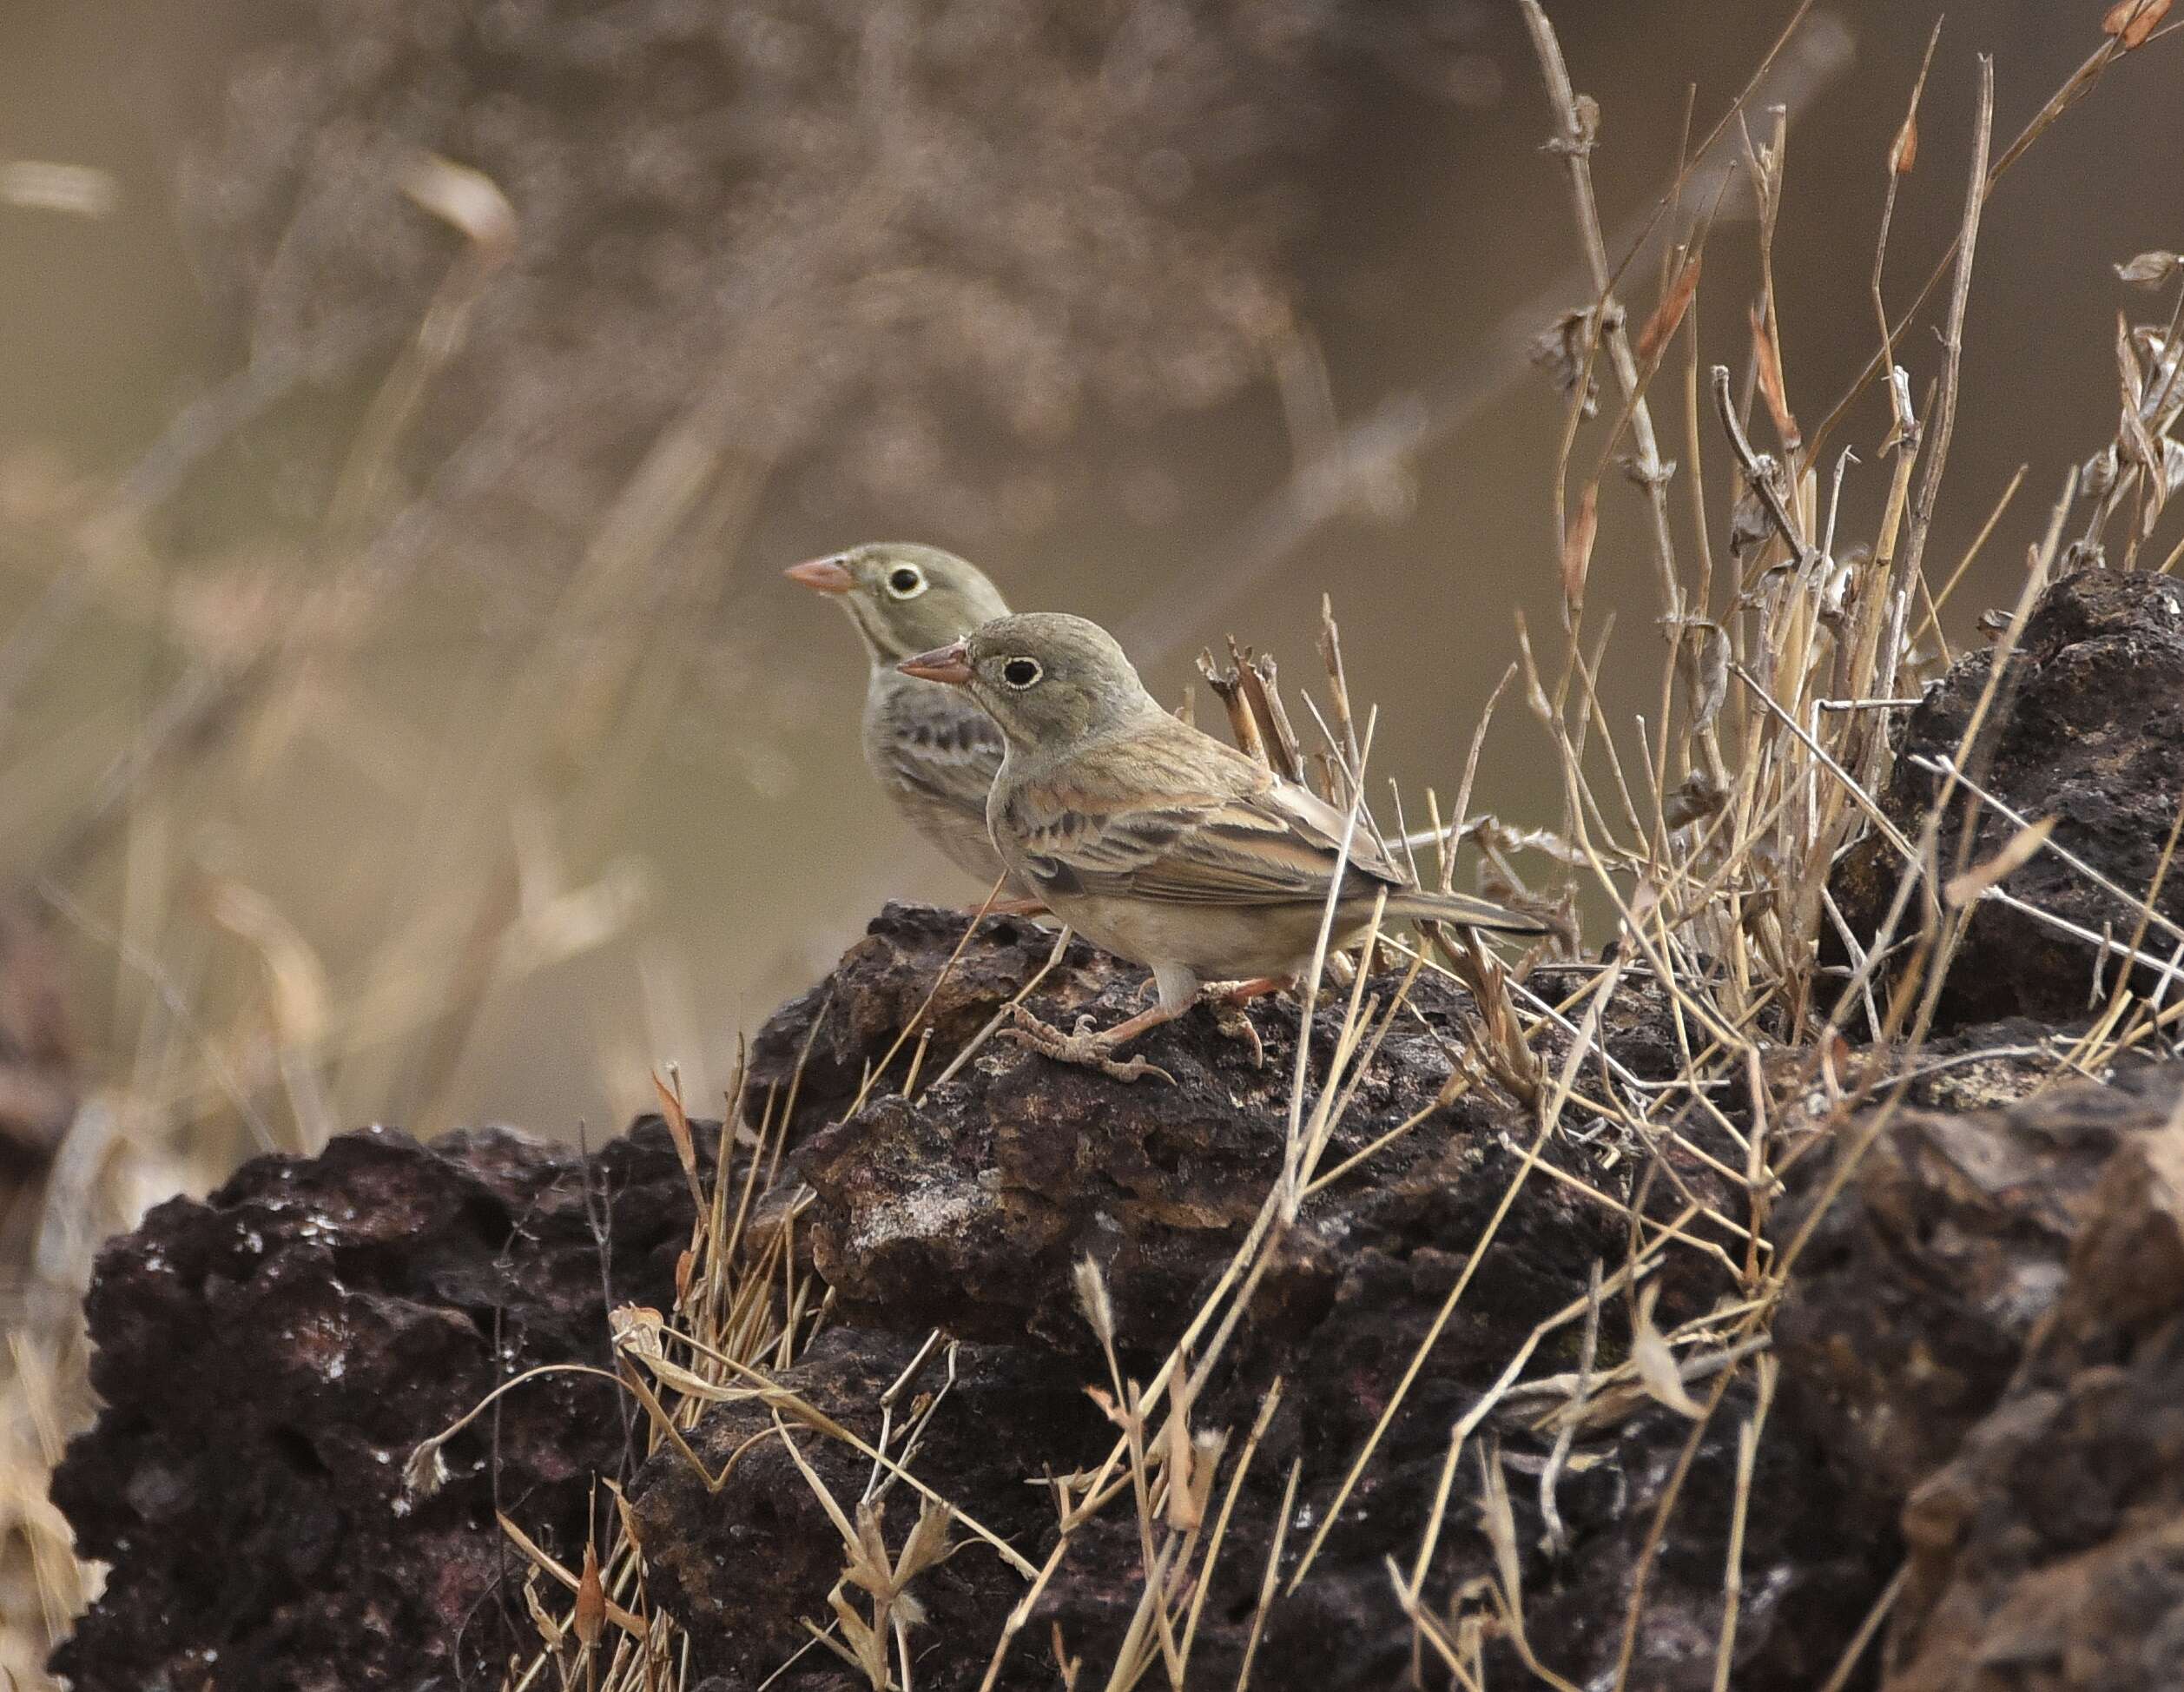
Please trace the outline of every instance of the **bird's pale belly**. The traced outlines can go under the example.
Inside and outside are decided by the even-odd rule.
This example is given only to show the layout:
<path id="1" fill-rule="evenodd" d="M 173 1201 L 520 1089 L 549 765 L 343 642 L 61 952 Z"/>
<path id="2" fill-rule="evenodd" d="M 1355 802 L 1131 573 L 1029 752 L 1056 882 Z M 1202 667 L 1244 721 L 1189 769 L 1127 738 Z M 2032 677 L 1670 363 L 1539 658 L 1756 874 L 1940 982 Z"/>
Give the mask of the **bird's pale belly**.
<path id="1" fill-rule="evenodd" d="M 1102 896 L 1071 898 L 1049 893 L 1048 904 L 1069 926 L 1102 948 L 1150 968 L 1181 966 L 1202 982 L 1241 981 L 1297 974 L 1309 967 L 1324 909 L 1316 902 L 1239 908 L 1204 905 L 1178 905 Z M 1370 916 L 1347 906 L 1338 912 L 1332 945 L 1341 947 L 1361 940 Z"/>

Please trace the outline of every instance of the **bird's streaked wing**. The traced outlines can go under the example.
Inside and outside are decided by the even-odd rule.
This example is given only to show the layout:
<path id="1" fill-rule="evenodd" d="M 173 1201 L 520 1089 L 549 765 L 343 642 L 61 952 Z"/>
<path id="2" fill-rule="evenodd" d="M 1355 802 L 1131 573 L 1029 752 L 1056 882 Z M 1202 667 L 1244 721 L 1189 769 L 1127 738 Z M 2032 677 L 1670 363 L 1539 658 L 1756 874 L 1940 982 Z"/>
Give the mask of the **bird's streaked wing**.
<path id="1" fill-rule="evenodd" d="M 1325 896 L 1348 818 L 1325 803 L 1211 739 L 1165 718 L 1125 738 L 1088 749 L 1051 776 L 1019 783 L 1008 800 L 1007 823 L 1022 843 L 1032 879 L 1062 895 L 1114 895 L 1174 904 L 1243 905 L 1317 902 Z M 1362 827 L 1352 840 L 1350 866 L 1363 893 L 1376 882 L 1399 887 L 1404 879 Z"/>

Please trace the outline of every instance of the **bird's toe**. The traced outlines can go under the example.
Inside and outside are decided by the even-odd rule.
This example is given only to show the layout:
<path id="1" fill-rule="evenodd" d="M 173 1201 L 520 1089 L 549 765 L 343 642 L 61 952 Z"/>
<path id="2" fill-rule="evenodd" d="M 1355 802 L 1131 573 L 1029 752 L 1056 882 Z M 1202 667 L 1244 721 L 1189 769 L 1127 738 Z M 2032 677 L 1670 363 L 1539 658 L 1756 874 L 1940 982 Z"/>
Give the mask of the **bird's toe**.
<path id="1" fill-rule="evenodd" d="M 1243 1004 L 1229 999 L 1217 998 L 1209 1003 L 1217 1028 L 1223 1035 L 1244 1046 L 1248 1053 L 1250 1066 L 1254 1070 L 1264 1068 L 1266 1061 L 1264 1042 Z"/>
<path id="2" fill-rule="evenodd" d="M 1165 1070 L 1138 1057 L 1118 1061 L 1112 1055 L 1115 1043 L 1112 1036 L 1094 1033 L 1090 1015 L 1079 1017 L 1072 1034 L 1065 1034 L 1018 1004 L 1011 1007 L 1012 1026 L 1000 1032 L 1052 1061 L 1096 1070 L 1122 1082 L 1130 1083 L 1152 1074 L 1173 1085 L 1175 1078 Z"/>

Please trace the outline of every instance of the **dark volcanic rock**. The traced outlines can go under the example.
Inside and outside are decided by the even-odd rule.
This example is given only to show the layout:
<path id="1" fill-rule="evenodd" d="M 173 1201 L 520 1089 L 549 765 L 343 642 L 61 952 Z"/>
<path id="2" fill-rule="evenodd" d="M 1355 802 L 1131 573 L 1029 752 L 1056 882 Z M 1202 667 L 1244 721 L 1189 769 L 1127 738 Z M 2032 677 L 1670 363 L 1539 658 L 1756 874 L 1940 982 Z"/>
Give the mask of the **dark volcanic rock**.
<path id="1" fill-rule="evenodd" d="M 1256 1067 L 1247 1042 L 1213 1032 L 1203 1012 L 1145 1041 L 1142 1053 L 1177 1078 L 1125 1087 L 1095 1073 L 1026 1056 L 1020 1046 L 1000 1041 L 955 1079 L 909 1100 L 884 1097 L 814 1139 L 799 1165 L 820 1198 L 813 1219 L 815 1261 L 852 1319 L 915 1332 L 940 1323 L 960 1334 L 1080 1348 L 1092 1343 L 1072 1288 L 1072 1264 L 1090 1254 L 1108 1274 L 1125 1345 L 1161 1346 L 1187 1317 L 1201 1283 L 1233 1255 L 1281 1167 L 1296 1009 L 1282 1004 L 1253 1012 L 1270 1055 Z M 1428 1028 L 1392 1035 L 1335 1157 L 1338 1159 L 1433 1103 L 1448 1066 Z M 1126 1014 L 1142 975 L 1100 962 L 1106 988 L 1091 1001 L 1103 1020 Z M 1460 1113 L 1447 1112 L 1401 1147 L 1403 1165 L 1446 1143 Z M 1050 1017 L 1069 1016 L 1072 995 L 1036 1003 Z M 1475 1129 L 1485 1118 L 1475 1104 L 1460 1114 Z M 1329 1050 L 1335 1015 L 1321 1022 Z"/>
<path id="2" fill-rule="evenodd" d="M 796 1165 L 819 1197 L 809 1227 L 815 1261 L 850 1320 L 917 1334 L 937 1325 L 960 1337 L 1085 1348 L 1092 1340 L 1077 1308 L 1072 1266 L 1086 1255 L 1102 1266 L 1117 1306 L 1122 1344 L 1163 1351 L 1252 1225 L 1281 1167 L 1299 1008 L 1283 997 L 1247 1008 L 1263 1052 L 1197 1010 L 1132 1048 L 1174 1079 L 1120 1085 L 1091 1071 L 1032 1057 L 1006 1035 L 991 1041 L 954 1078 L 926 1087 L 914 1103 L 883 1084 L 858 1112 L 806 1140 Z M 757 1046 L 753 1077 L 783 1090 L 804 1051 L 798 1124 L 854 1103 L 857 1076 L 887 1055 L 898 1030 L 932 992 L 939 1021 L 925 1073 L 934 1076 L 1047 961 L 1052 936 L 1014 920 L 989 919 L 934 987 L 963 931 L 960 915 L 892 903 L 828 978 L 771 1018 Z M 1461 1252 L 1481 1226 L 1529 1134 L 1529 1125 L 1481 1088 L 1437 1109 L 1469 1000 L 1430 975 L 1421 978 L 1345 1111 L 1322 1167 L 1329 1169 L 1414 1118 L 1413 1128 L 1375 1156 L 1370 1183 L 1352 1183 L 1349 1200 L 1308 1206 L 1297 1252 L 1348 1224 L 1353 1206 L 1409 1187 L 1485 1194 L 1430 1239 L 1437 1251 Z M 1082 1014 L 1109 1025 L 1140 1008 L 1151 990 L 1145 972 L 1076 942 L 1028 1002 L 1043 1019 L 1066 1028 Z M 1641 1075 L 1673 1068 L 1674 1034 L 1659 996 L 1632 986 L 1607 1020 L 1611 1040 Z M 1340 997 L 1323 1001 L 1315 1026 L 1313 1074 L 1323 1074 L 1343 1020 Z M 1536 1201 L 1586 1218 L 1586 1228 L 1606 1228 L 1613 1209 L 1556 1189 Z M 1704 1188 L 1715 1180 L 1697 1160 L 1670 1148 L 1680 1180 Z M 1589 1163 L 1558 1138 L 1544 1156 L 1573 1171 Z M 1558 1270 L 1583 1279 L 1586 1260 L 1565 1254 Z M 1550 1067 L 1563 1049 L 1551 1038 L 1540 1049 Z"/>
<path id="3" fill-rule="evenodd" d="M 784 1100 L 795 1087 L 797 1129 L 837 1118 L 854 1100 L 868 1067 L 878 1066 L 896 1047 L 897 1036 L 925 1007 L 927 1074 L 937 1074 L 1038 971 L 1052 952 L 1054 935 L 1023 917 L 988 916 L 951 967 L 947 963 L 967 926 L 967 912 L 890 901 L 826 979 L 776 1009 L 754 1041 L 747 1100 L 755 1119 L 770 1091 Z M 1072 941 L 1067 955 L 1074 974 L 1112 965 L 1083 941 Z M 910 1055 L 907 1048 L 896 1053 L 894 1074 L 899 1082 Z"/>
<path id="4" fill-rule="evenodd" d="M 427 1149 L 399 1132 L 377 1128 L 335 1139 L 319 1157 L 256 1159 L 203 1203 L 170 1200 L 102 1253 L 89 1302 L 94 1385 L 106 1405 L 96 1427 L 74 1442 L 53 1485 L 84 1552 L 114 1564 L 103 1595 L 55 1659 L 80 1692 L 322 1689 L 492 1682 L 511 1652 L 537 1643 L 493 1520 L 506 1509 L 557 1555 L 579 1563 L 592 1475 L 623 1471 L 625 1432 L 617 1393 L 604 1383 L 562 1375 L 527 1384 L 445 1448 L 452 1480 L 429 1500 L 402 1497 L 403 1464 L 414 1445 L 468 1411 L 504 1378 L 540 1362 L 609 1363 L 602 1262 L 585 1212 L 586 1167 L 576 1152 L 496 1130 L 455 1135 Z M 615 1299 L 665 1305 L 692 1219 L 685 1179 L 664 1130 L 654 1123 L 602 1149 L 589 1180 L 610 1215 Z"/>
<path id="5" fill-rule="evenodd" d="M 1194 1643 L 1192 1683 L 1232 1684 L 1247 1647 L 1292 1467 L 1298 1479 L 1279 1559 L 1286 1580 L 1422 1346 L 1428 1358 L 1304 1583 L 1268 1616 L 1254 1680 L 1271 1687 L 1376 1688 L 1405 1682 L 1412 1647 L 1386 1569 L 1415 1557 L 1448 1454 L 1448 1430 L 1494 1382 L 1543 1319 L 1583 1298 L 1591 1266 L 1621 1264 L 1643 1162 L 1557 1134 L 1498 1228 L 1445 1330 L 1427 1342 L 1535 1139 L 1532 1114 L 1484 1087 L 1438 1107 L 1468 1000 L 1428 978 L 1382 1041 L 1322 1165 L 1329 1169 L 1406 1122 L 1408 1131 L 1305 1205 L 1260 1282 L 1191 1419 L 1239 1443 L 1278 1375 L 1282 1395 L 1233 1505 Z M 1086 1256 L 1102 1267 L 1126 1366 L 1143 1379 L 1233 1262 L 1280 1169 L 1298 1010 L 1279 1000 L 1251 1008 L 1265 1061 L 1199 1011 L 1147 1037 L 1142 1052 L 1176 1079 L 1128 1086 L 996 1042 L 914 1101 L 883 1095 L 807 1141 L 797 1163 L 818 1197 L 806 1223 L 838 1317 L 881 1332 L 840 1335 L 784 1382 L 871 1439 L 876 1385 L 931 1326 L 986 1342 L 964 1348 L 957 1393 L 1022 1394 L 1030 1382 L 1106 1382 L 1072 1271 Z M 1570 1550 L 1547 1554 L 1536 1478 L 1554 1438 L 1510 1413 L 1475 1437 L 1425 1589 L 1436 1605 L 1493 1565 L 1472 1518 L 1485 1443 L 1501 1453 L 1544 1656 L 1577 1681 L 1613 1666 L 1627 1584 L 1691 1424 L 1643 1403 L 1588 1433 L 1556 1495 Z M 794 1642 L 843 1568 L 840 1537 L 778 1449 L 763 1466 L 708 1497 L 677 1461 L 656 1457 L 636 1488 L 649 1557 L 673 1570 L 707 1669 L 758 1677 L 753 1640 Z M 1760 1685 L 1821 1679 L 1888 1570 L 1828 1524 L 1828 1470 L 1778 1406 L 1759 1473 L 1775 1504 L 1748 1529 L 1739 1662 Z M 1752 1402 L 1739 1385 L 1701 1442 L 1633 1658 L 1634 1685 L 1711 1688 L 1738 1429 Z M 1000 1685 L 1052 1685 L 1053 1639 L 1090 1665 L 1111 1663 L 1143 1589 L 1142 1547 L 1132 1514 L 1121 1504 L 1078 1529 L 1007 1661 Z M 918 1471 L 981 1521 L 1022 1519 L 1026 1475 L 1095 1466 L 1116 1436 L 1095 1422 L 1044 1446 L 973 1408 L 954 1457 L 928 1445 Z M 879 1055 L 893 1031 L 864 997 L 913 1009 L 956 931 L 935 932 L 923 971 L 901 981 L 909 914 L 891 911 L 826 987 L 775 1021 L 777 1050 L 801 1050 L 820 1002 Z M 976 1688 L 1020 1583 L 975 1545 L 968 1576 L 944 1581 L 952 1618 L 919 1662 L 920 1687 Z M 1136 1008 L 1144 974 L 1096 954 L 1065 962 L 1033 1002 L 1064 1026 L 1081 1008 L 1108 1022 Z M 1673 1067 L 1674 1032 L 1651 988 L 1631 981 L 1606 1020 L 1618 1054 L 1642 1074 Z M 1695 1157 L 1668 1147 L 1673 1175 L 1649 1184 L 1644 1213 L 1664 1220 L 1691 1191 L 1728 1210 L 1729 1193 Z M 762 1413 L 736 1405 L 703 1424 L 709 1460 L 778 1447 Z M 1723 1279 L 1674 1252 L 1662 1272 L 1664 1320 L 1707 1309 Z M 845 1500 L 861 1493 L 870 1465 L 836 1449 L 821 1475 Z M 1628 1350 L 1626 1307 L 1611 1299 L 1601 1323 L 1604 1364 Z M 1034 1513 L 1019 1551 L 1041 1563 L 1057 1537 L 1051 1507 Z M 1541 1370 L 1574 1367 L 1577 1332 L 1565 1325 L 1542 1348 Z M 1316 1021 L 1312 1073 L 1323 1073 L 1341 1017 L 1331 1006 Z M 839 1669 L 811 1654 L 777 1684 L 815 1689 Z M 752 1544 L 793 1543 L 812 1553 L 776 1551 L 763 1578 L 743 1573 Z M 908 1529 L 907 1504 L 890 1517 L 890 1546 Z"/>
<path id="6" fill-rule="evenodd" d="M 1863 1510 L 1876 1530 L 1886 1530 L 1911 1490 L 1950 1457 L 1971 1425 L 1994 1406 L 2017 1367 L 2025 1345 L 2062 1293 L 2067 1260 L 2117 1152 L 2161 1131 L 2177 1107 L 2184 1067 L 2128 1070 L 2112 1086 L 2061 1086 L 2007 1107 L 1959 1114 L 1904 1110 L 1871 1145 L 1849 1187 L 1822 1219 L 1804 1256 L 1774 1333 L 1793 1391 L 1840 1470 L 1845 1504 Z M 1798 1186 L 1811 1193 L 1827 1160 L 1815 1160 Z"/>
<path id="7" fill-rule="evenodd" d="M 391 1133 L 346 1137 L 317 1160 L 261 1160 L 206 1205 L 169 1204 L 106 1254 L 91 1307 L 105 1417 L 74 1450 L 56 1488 L 89 1552 L 115 1560 L 113 1582 L 61 1662 L 84 1689 L 491 1684 L 511 1653 L 536 1649 L 494 1508 L 577 1563 L 591 1476 L 624 1479 L 648 1570 L 645 1599 L 686 1629 L 691 1682 L 721 1692 L 850 1692 L 862 1679 L 808 1636 L 844 1577 L 848 1547 L 819 1489 L 894 1557 L 920 1517 L 919 1495 L 832 1431 L 886 1451 L 1015 1556 L 954 1521 L 953 1555 L 917 1578 L 910 1645 L 920 1692 L 973 1692 L 1006 1636 L 998 1688 L 1053 1686 L 1058 1651 L 1103 1682 L 1141 1605 L 1145 1555 L 1130 1489 L 1064 1533 L 1046 1477 L 1096 1473 L 1119 1437 L 1095 1396 L 1112 1388 L 1072 1270 L 1089 1256 L 1112 1296 L 1122 1372 L 1142 1384 L 1223 1283 L 1278 1175 L 1299 1011 L 1282 1000 L 1252 1008 L 1266 1061 L 1200 1011 L 1151 1034 L 1145 1053 L 1177 1079 L 1126 1086 L 994 1041 L 908 1100 L 882 1091 L 841 1121 L 855 1081 L 948 968 L 947 1040 L 960 1048 L 1052 950 L 1036 929 L 989 922 L 949 967 L 962 922 L 907 907 L 888 910 L 825 987 L 775 1018 L 760 1067 L 812 1054 L 792 1167 L 765 1209 L 805 1243 L 827 1286 L 801 1300 L 796 1356 L 762 1392 L 738 1379 L 690 1432 L 703 1477 L 670 1444 L 630 1461 L 620 1400 L 597 1381 L 533 1382 L 451 1445 L 452 1485 L 406 1506 L 402 1459 L 512 1370 L 539 1360 L 605 1361 L 606 1299 L 666 1306 L 692 1219 L 683 1173 L 657 1123 L 597 1154 L 590 1184 L 612 1207 L 610 1292 L 604 1289 L 576 1155 L 495 1133 L 421 1147 Z M 1637 1387 L 1628 1294 L 1603 1301 L 1593 1392 L 1553 1497 L 1562 1536 L 1552 1544 L 1540 1488 L 1580 1346 L 1587 1276 L 1627 1262 L 1634 1209 L 1649 1231 L 1696 1201 L 1741 1218 L 1745 1195 L 1687 1146 L 1626 1144 L 1575 1108 L 1544 1139 L 1534 1111 L 1481 1084 L 1441 1102 L 1467 998 L 1428 979 L 1386 1031 L 1322 1169 L 1402 1130 L 1307 1199 L 1268 1254 L 1191 1407 L 1225 1536 L 1198 1609 L 1190 1683 L 1232 1686 L 1256 1633 L 1253 1685 L 1348 1692 L 1412 1685 L 1412 1639 L 1389 1569 L 1409 1572 L 1444 1495 L 1422 1602 L 1478 1618 L 1500 1568 L 1481 1499 L 1504 1496 L 1530 1640 L 1544 1665 L 1577 1686 L 1613 1682 L 1634 1582 L 1647 1583 L 1626 1684 L 1652 1692 L 1711 1692 L 1742 1432 L 1758 1411 L 1754 1365 L 1738 1373 L 1702 1427 Z M 2171 1686 L 2184 1551 L 2184 1239 L 2179 1065 L 2023 1098 L 2035 1029 L 2000 1026 L 1922 1055 L 1928 1069 L 1812 1237 L 1772 1339 L 1780 1366 L 1744 1522 L 1735 1685 L 1820 1685 L 1910 1546 L 1913 1569 L 1893 1625 L 1891 1692 L 2148 1692 Z M 1871 1118 L 1842 1120 L 1823 1087 L 1770 1116 L 1799 1146 L 1771 1228 L 1779 1251 Z M 1033 1000 L 1045 1015 L 1115 1017 L 1135 1007 L 1141 974 L 1089 952 L 1065 957 Z M 1643 1077 L 1673 1067 L 1673 1034 L 1657 988 L 1632 976 L 1602 1019 L 1616 1062 Z M 1686 1241 L 1652 1275 L 1665 1328 L 1739 1298 L 1728 1263 Z M 1453 1471 L 1449 1435 L 1521 1357 L 1519 1388 L 1475 1426 Z M 1726 1126 L 1681 1125 L 1719 1162 L 1753 1101 L 1721 1092 Z M 1482 1644 L 1490 1683 L 1525 1682 L 1514 1642 L 1489 1625 Z M 1378 1430 L 1376 1452 L 1293 1592 L 1353 1459 Z M 1337 1015 L 1316 1019 L 1310 1074 L 1324 1074 Z M 1742 1261 L 1742 1239 L 1701 1219 L 1683 1226 Z M 1052 1563 L 1013 1633 L 1026 1566 Z"/>
<path id="8" fill-rule="evenodd" d="M 828 1592 L 842 1573 L 845 1547 L 824 1506 L 784 1449 L 769 1406 L 752 1400 L 710 1414 L 691 1438 L 695 1454 L 725 1484 L 711 1492 L 679 1453 L 661 1452 L 642 1471 L 636 1492 L 638 1530 L 647 1551 L 655 1596 L 693 1624 L 699 1643 L 698 1670 L 744 1677 L 730 1684 L 757 1684 L 808 1639 L 801 1618 L 826 1615 Z M 1046 1493 L 1026 1478 L 1099 1464 L 1112 1440 L 1112 1429 L 1083 1391 L 1080 1371 L 1041 1353 L 980 1345 L 927 1352 L 919 1369 L 920 1342 L 851 1330 L 833 1330 L 777 1378 L 781 1386 L 879 1445 L 881 1397 L 900 1380 L 898 1426 L 908 1424 L 920 1395 L 944 1395 L 914 1452 L 914 1472 L 939 1477 L 981 1526 L 1034 1557 L 1051 1546 L 1056 1518 Z M 957 1523 L 952 1536 L 960 1549 L 914 1589 L 934 1637 L 962 1642 L 962 1656 L 990 1649 L 1001 1618 L 1023 1594 L 1024 1580 L 997 1552 Z M 875 1470 L 871 1459 L 783 1416 L 804 1459 L 847 1513 L 869 1495 L 881 1506 L 885 1543 L 898 1551 L 921 1509 L 917 1493 Z M 830 1656 L 809 1666 L 832 1673 Z"/>
<path id="9" fill-rule="evenodd" d="M 2148 573 L 2088 569 L 2055 582 L 2036 605 L 1969 765 L 1987 789 L 2027 818 L 2056 817 L 2055 841 L 2136 896 L 2152 887 L 2184 796 L 2184 582 Z M 1980 907 L 1950 971 L 1936 1025 L 1942 1028 L 2021 1013 L 2058 1022 L 2085 1014 L 2095 948 L 2036 919 L 1989 902 Z M 1955 757 L 1992 670 L 1993 654 L 1983 651 L 1963 658 L 1903 724 L 1883 809 L 1915 839 L 1943 779 L 1912 761 Z M 2108 929 L 2128 941 L 2139 914 L 2052 852 L 2040 852 L 2002 884 L 2014 896 L 2096 935 Z M 1848 924 L 1864 939 L 1878 929 L 1895 893 L 1901 862 L 1884 840 L 1871 836 L 1844 856 L 1831 886 Z M 1970 861 L 1985 861 L 2017 832 L 2016 825 L 1983 806 Z M 1963 798 L 1961 788 L 1940 839 L 1944 873 L 1959 861 Z M 2171 922 L 2184 922 L 2184 873 L 2170 873 L 2157 906 Z M 2148 950 L 2165 956 L 2174 943 L 2155 930 Z"/>
<path id="10" fill-rule="evenodd" d="M 1911 1554 L 1910 1578 L 1892 1621 L 1885 1692 L 2169 1692 L 2184 1683 L 2184 1111 L 2174 1111 L 2165 1126 L 2128 1140 L 2082 1204 L 2087 1218 L 2069 1254 L 2068 1281 L 2001 1402 L 1970 1434 L 1955 1459 L 1917 1490 L 1904 1516 Z"/>

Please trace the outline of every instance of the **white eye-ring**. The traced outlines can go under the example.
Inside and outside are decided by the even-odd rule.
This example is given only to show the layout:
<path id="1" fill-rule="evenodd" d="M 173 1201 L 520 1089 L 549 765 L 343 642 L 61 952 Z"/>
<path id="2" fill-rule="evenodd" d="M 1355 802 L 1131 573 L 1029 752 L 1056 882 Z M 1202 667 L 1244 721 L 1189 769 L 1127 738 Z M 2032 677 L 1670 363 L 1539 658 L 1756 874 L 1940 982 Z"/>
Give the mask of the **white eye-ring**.
<path id="1" fill-rule="evenodd" d="M 922 572 L 907 565 L 895 567 L 887 578 L 887 587 L 891 595 L 899 599 L 907 599 L 915 597 L 925 591 L 928 584 Z"/>
<path id="2" fill-rule="evenodd" d="M 1036 660 L 1026 657 L 1010 658 L 1001 667 L 1000 673 L 1004 684 L 1017 691 L 1026 690 L 1036 684 L 1043 677 L 1043 669 Z"/>

